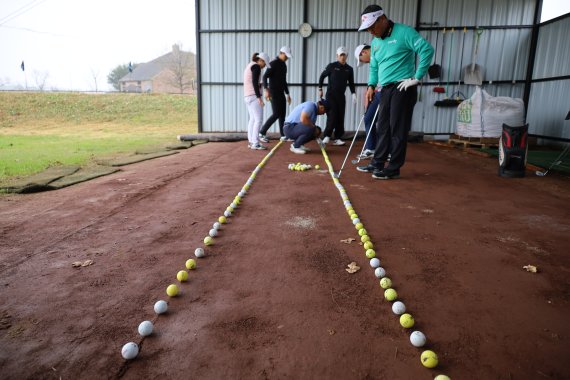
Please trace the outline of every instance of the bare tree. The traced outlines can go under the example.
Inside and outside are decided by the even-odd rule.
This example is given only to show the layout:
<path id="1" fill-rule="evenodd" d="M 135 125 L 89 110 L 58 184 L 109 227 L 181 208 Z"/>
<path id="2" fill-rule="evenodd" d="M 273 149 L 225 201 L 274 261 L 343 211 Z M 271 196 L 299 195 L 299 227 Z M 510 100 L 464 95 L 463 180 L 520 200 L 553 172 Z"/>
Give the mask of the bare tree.
<path id="1" fill-rule="evenodd" d="M 92 68 L 90 70 L 91 75 L 91 79 L 93 80 L 94 87 L 94 91 L 97 92 L 98 92 L 98 81 L 99 71 Z"/>
<path id="2" fill-rule="evenodd" d="M 44 91 L 49 75 L 49 71 L 41 71 L 33 70 L 33 75 L 36 86 L 37 87 L 39 91 Z"/>
<path id="3" fill-rule="evenodd" d="M 181 51 L 178 45 L 174 45 L 172 51 L 171 58 L 168 63 L 168 68 L 172 75 L 171 79 L 169 84 L 178 90 L 181 95 L 186 91 L 193 88 L 193 83 L 195 68 L 195 55 L 188 52 Z"/>

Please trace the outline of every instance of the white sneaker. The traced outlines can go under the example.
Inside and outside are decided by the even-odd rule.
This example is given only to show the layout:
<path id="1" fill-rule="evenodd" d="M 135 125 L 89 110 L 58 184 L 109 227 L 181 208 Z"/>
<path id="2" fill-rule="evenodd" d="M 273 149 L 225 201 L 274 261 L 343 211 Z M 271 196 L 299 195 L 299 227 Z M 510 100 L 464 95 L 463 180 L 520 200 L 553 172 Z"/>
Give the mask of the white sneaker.
<path id="1" fill-rule="evenodd" d="M 281 136 L 280 139 L 280 141 L 285 141 L 288 139 L 284 136 Z"/>
<path id="2" fill-rule="evenodd" d="M 327 136 L 323 138 L 322 143 L 324 144 L 328 144 L 330 142 L 330 138 Z"/>
<path id="3" fill-rule="evenodd" d="M 267 147 L 264 146 L 258 143 L 256 144 L 252 144 L 250 147 L 250 149 L 255 150 L 267 150 Z"/>
<path id="4" fill-rule="evenodd" d="M 269 141 L 269 140 L 266 135 L 259 134 L 258 138 L 260 142 L 268 143 Z"/>
<path id="5" fill-rule="evenodd" d="M 290 148 L 291 152 L 298 154 L 306 154 L 306 151 L 303 149 L 299 148 L 295 148 L 292 144 Z"/>
<path id="6" fill-rule="evenodd" d="M 369 159 L 373 157 L 375 151 L 366 149 L 359 157 L 356 158 L 365 159 Z"/>
<path id="7" fill-rule="evenodd" d="M 307 152 L 310 152 L 311 150 L 311 149 L 306 147 L 303 145 L 302 144 L 299 148 Z"/>
<path id="8" fill-rule="evenodd" d="M 338 146 L 346 145 L 345 144 L 345 142 L 340 139 L 336 139 L 335 141 L 334 139 L 333 145 Z"/>

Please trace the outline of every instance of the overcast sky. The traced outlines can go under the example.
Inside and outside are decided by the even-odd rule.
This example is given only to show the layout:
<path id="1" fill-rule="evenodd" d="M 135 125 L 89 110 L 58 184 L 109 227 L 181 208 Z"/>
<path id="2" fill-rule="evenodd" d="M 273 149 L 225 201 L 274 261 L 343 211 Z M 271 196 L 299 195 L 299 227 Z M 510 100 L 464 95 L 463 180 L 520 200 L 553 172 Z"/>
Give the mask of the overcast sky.
<path id="1" fill-rule="evenodd" d="M 97 74 L 98 90 L 110 90 L 106 77 L 119 64 L 146 62 L 171 51 L 173 44 L 180 44 L 182 50 L 196 52 L 195 31 L 195 9 L 194 0 L 172 0 L 158 1 L 122 0 L 0 0 L 0 89 L 15 84 L 24 85 L 26 78 L 29 87 L 35 87 L 34 73 L 48 73 L 45 89 L 74 90 L 95 90 L 94 74 Z M 20 68 L 21 60 L 25 61 L 25 73 Z"/>
<path id="2" fill-rule="evenodd" d="M 174 44 L 178 44 L 186 51 L 196 52 L 194 0 L 174 0 L 156 1 L 134 0 L 0 0 L 0 89 L 28 84 L 30 88 L 35 86 L 36 73 L 48 75 L 45 90 L 95 90 L 95 75 L 98 90 L 111 90 L 106 78 L 110 71 L 120 64 L 146 62 L 169 52 Z M 544 0 L 543 21 L 570 12 L 570 0 Z M 21 60 L 25 61 L 25 73 L 20 68 Z"/>

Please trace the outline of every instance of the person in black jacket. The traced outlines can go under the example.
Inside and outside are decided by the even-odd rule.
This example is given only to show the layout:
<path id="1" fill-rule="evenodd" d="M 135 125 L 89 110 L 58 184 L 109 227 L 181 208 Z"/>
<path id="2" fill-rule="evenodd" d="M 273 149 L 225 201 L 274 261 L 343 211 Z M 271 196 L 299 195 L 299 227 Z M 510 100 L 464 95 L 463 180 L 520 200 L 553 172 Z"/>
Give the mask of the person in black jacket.
<path id="1" fill-rule="evenodd" d="M 278 120 L 281 139 L 286 140 L 283 127 L 286 114 L 286 100 L 285 95 L 287 95 L 287 103 L 291 105 L 291 99 L 289 92 L 286 78 L 287 70 L 287 66 L 285 62 L 292 57 L 291 50 L 288 46 L 283 46 L 280 50 L 279 54 L 270 64 L 271 68 L 267 69 L 263 77 L 263 85 L 266 90 L 265 98 L 271 103 L 273 114 L 268 118 L 262 127 L 259 134 L 259 140 L 265 142 L 269 141 L 266 134 L 270 127 Z"/>
<path id="2" fill-rule="evenodd" d="M 354 82 L 354 75 L 352 67 L 346 63 L 347 59 L 347 52 L 346 48 L 341 46 L 337 50 L 337 61 L 329 64 L 321 74 L 319 80 L 319 98 L 322 98 L 323 93 L 322 88 L 325 77 L 329 77 L 327 87 L 326 98 L 330 104 L 330 108 L 327 112 L 327 122 L 324 134 L 323 143 L 328 143 L 334 131 L 334 140 L 333 145 L 343 145 L 346 143 L 341 140 L 344 133 L 344 129 L 345 107 L 346 103 L 345 94 L 347 83 L 352 94 L 353 103 L 356 104 L 356 98 Z"/>

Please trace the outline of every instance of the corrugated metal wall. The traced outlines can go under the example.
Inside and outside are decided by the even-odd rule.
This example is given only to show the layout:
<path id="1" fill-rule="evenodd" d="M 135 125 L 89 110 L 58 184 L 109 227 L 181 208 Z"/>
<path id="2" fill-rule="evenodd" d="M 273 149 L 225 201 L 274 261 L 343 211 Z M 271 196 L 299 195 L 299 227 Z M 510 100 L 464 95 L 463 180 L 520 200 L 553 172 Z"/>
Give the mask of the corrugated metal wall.
<path id="1" fill-rule="evenodd" d="M 242 94 L 242 82 L 243 70 L 254 51 L 264 51 L 274 58 L 282 44 L 291 46 L 294 58 L 288 61 L 288 80 L 293 101 L 292 107 L 305 100 L 316 100 L 318 77 L 327 64 L 336 60 L 335 51 L 338 46 L 346 46 L 349 51 L 348 63 L 354 68 L 359 102 L 354 107 L 347 92 L 346 130 L 355 130 L 364 109 L 362 100 L 368 76 L 368 65 L 357 68 L 353 53 L 356 45 L 371 41 L 370 33 L 356 31 L 359 23 L 360 13 L 371 1 L 319 0 L 307 0 L 307 20 L 313 27 L 313 35 L 306 40 L 306 57 L 302 54 L 303 40 L 296 30 L 303 21 L 305 1 L 251 0 L 209 0 L 199 2 L 200 31 L 201 91 L 202 131 L 246 131 L 248 117 Z M 474 93 L 474 86 L 459 84 L 464 66 L 471 62 L 475 26 L 486 28 L 481 36 L 477 62 L 484 70 L 484 80 L 493 82 L 484 86 L 491 95 L 500 96 L 523 97 L 528 61 L 536 0 L 423 0 L 421 4 L 420 33 L 437 48 L 436 62 L 443 65 L 443 77 L 441 84 L 448 89 L 448 95 L 460 90 L 468 98 Z M 453 133 L 455 129 L 455 109 L 434 107 L 433 103 L 446 95 L 433 93 L 433 87 L 441 83 L 426 76 L 420 91 L 421 97 L 414 112 L 412 130 L 428 133 Z M 388 0 L 381 3 L 389 18 L 395 21 L 416 26 L 418 0 Z M 547 60 L 569 27 L 568 23 L 560 24 L 544 25 L 540 33 L 538 59 Z M 543 63 L 535 65 L 535 75 L 567 75 L 570 49 L 555 54 L 556 63 L 552 69 Z M 565 84 L 544 82 L 533 85 L 531 107 L 535 105 L 546 113 L 544 105 L 537 102 L 537 95 L 541 88 L 561 94 L 568 93 L 568 80 Z M 305 75 L 306 99 L 301 99 L 303 67 L 307 68 Z M 271 105 L 266 104 L 264 120 L 271 114 Z M 532 132 L 536 118 L 529 112 Z M 546 102 L 552 110 L 560 105 Z M 544 130 L 547 135 L 553 130 L 551 126 Z M 318 123 L 324 125 L 325 121 L 323 116 Z M 270 131 L 277 131 L 277 123 Z M 470 28 L 465 34 L 462 27 Z M 563 41 L 568 47 L 568 37 Z"/>
<path id="2" fill-rule="evenodd" d="M 570 121 L 563 120 L 570 110 L 570 79 L 559 79 L 555 77 L 570 76 L 570 40 L 569 36 L 570 24 L 570 16 L 566 18 L 541 26 L 538 40 L 536 57 L 533 75 L 533 79 L 540 79 L 553 78 L 553 80 L 532 83 L 527 120 L 529 127 L 530 133 L 546 136 L 570 139 Z"/>

